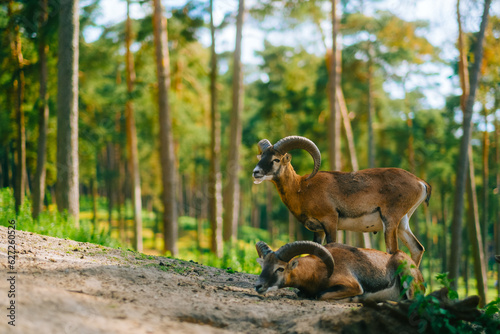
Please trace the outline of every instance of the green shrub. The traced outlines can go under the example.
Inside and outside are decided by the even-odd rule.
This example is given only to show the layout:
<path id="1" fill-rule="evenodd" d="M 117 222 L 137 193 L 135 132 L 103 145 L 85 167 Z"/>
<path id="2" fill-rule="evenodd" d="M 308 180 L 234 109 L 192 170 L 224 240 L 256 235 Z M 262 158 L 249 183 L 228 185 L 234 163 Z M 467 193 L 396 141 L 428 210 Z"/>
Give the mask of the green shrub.
<path id="1" fill-rule="evenodd" d="M 458 319 L 452 312 L 442 307 L 439 299 L 435 296 L 430 294 L 426 296 L 423 292 L 417 292 L 408 310 L 408 318 L 415 320 L 417 315 L 418 321 L 418 332 L 423 333 L 450 334 L 475 333 L 498 333 L 500 329 L 500 322 L 499 313 L 500 299 L 496 299 L 485 306 L 481 311 L 481 316 L 473 321 L 467 321 Z M 445 287 L 448 289 L 448 299 L 453 300 L 458 299 L 458 294 L 455 290 L 451 289 L 451 280 L 447 277 L 447 273 L 436 275 L 436 279 Z"/>

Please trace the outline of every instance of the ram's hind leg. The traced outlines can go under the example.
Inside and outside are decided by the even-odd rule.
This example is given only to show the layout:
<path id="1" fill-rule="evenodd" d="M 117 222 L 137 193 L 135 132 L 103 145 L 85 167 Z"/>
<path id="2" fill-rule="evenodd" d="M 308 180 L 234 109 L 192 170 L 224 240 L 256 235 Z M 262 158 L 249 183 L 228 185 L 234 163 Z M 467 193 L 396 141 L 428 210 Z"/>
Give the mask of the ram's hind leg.
<path id="1" fill-rule="evenodd" d="M 398 236 L 408 248 L 411 254 L 411 258 L 415 263 L 418 269 L 425 249 L 412 232 L 409 226 L 409 218 L 406 214 L 402 219 L 399 226 L 398 231 Z"/>
<path id="2" fill-rule="evenodd" d="M 384 234 L 386 246 L 386 251 L 390 254 L 394 254 L 398 249 L 398 242 L 397 235 L 398 227 L 398 223 L 383 216 L 382 217 Z"/>

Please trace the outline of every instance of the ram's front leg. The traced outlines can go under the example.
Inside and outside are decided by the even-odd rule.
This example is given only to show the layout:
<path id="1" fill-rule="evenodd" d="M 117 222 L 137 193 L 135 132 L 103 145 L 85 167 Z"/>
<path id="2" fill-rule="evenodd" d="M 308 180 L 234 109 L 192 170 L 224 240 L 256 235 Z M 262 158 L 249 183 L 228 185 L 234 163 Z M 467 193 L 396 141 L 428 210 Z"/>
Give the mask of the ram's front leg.
<path id="1" fill-rule="evenodd" d="M 324 240 L 325 236 L 324 224 L 318 220 L 314 218 L 311 218 L 306 221 L 305 220 L 304 226 L 309 230 L 313 232 L 314 232 L 314 236 L 313 241 L 322 245 Z"/>
<path id="2" fill-rule="evenodd" d="M 336 285 L 334 285 L 326 290 L 317 295 L 319 300 L 340 300 L 357 296 L 362 295 L 364 291 L 359 283 L 355 280 L 348 280 L 343 282 Z"/>
<path id="3" fill-rule="evenodd" d="M 339 214 L 335 213 L 329 216 L 323 220 L 322 225 L 324 232 L 325 230 L 326 238 L 326 244 L 330 243 L 335 242 L 337 241 L 338 221 L 338 215 Z"/>
<path id="4" fill-rule="evenodd" d="M 321 245 L 323 245 L 323 244 L 325 237 L 325 232 L 323 231 L 319 231 L 321 232 L 314 232 L 314 236 L 313 241 Z"/>

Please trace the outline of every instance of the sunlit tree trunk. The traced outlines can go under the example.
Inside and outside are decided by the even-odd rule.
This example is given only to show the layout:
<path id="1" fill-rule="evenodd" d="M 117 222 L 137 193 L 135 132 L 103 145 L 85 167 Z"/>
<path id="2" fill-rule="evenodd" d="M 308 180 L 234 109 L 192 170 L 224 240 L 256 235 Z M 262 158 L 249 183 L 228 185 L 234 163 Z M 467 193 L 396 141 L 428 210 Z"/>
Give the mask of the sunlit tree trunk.
<path id="1" fill-rule="evenodd" d="M 354 141 L 354 137 L 350 121 L 349 114 L 343 93 L 339 86 L 336 91 L 339 110 L 341 114 L 346 135 L 347 142 L 350 156 L 352 171 L 358 171 L 359 167 L 357 157 Z"/>
<path id="2" fill-rule="evenodd" d="M 106 171 L 104 174 L 105 187 L 106 191 L 107 203 L 108 219 L 109 233 L 111 236 L 112 224 L 112 220 L 113 216 L 112 214 L 115 195 L 115 191 L 119 193 L 122 190 L 114 187 L 117 185 L 115 181 L 114 155 L 114 148 L 113 144 L 109 141 L 105 149 L 103 160 L 106 166 Z M 124 239 L 119 239 L 122 241 Z"/>
<path id="3" fill-rule="evenodd" d="M 500 254 L 500 122 L 497 116 L 495 114 L 495 140 L 496 150 L 495 154 L 496 178 L 496 188 L 497 190 L 495 198 L 496 208 L 496 221 L 494 227 L 495 253 L 498 255 Z M 496 263 L 497 273 L 497 277 L 500 277 L 500 263 Z M 497 296 L 500 297 L 500 284 L 497 284 Z M 496 100 L 496 106 L 498 106 L 500 101 Z"/>
<path id="4" fill-rule="evenodd" d="M 448 246 L 447 248 L 449 231 L 448 228 L 448 212 L 446 202 L 446 192 L 442 186 L 440 193 L 441 201 L 441 209 L 442 211 L 441 216 L 442 234 L 441 243 L 440 241 L 441 247 L 442 267 L 441 271 L 445 273 L 448 268 L 447 263 Z"/>
<path id="5" fill-rule="evenodd" d="M 411 113 L 410 103 L 408 98 L 408 94 L 406 84 L 409 74 L 408 72 L 402 79 L 402 85 L 404 96 L 404 107 L 406 116 L 406 120 L 408 132 L 408 147 L 407 145 L 408 153 L 408 161 L 409 169 L 411 173 L 416 174 L 416 167 L 414 149 L 414 130 L 413 117 Z M 415 212 L 414 216 L 414 220 L 418 221 L 416 216 L 419 212 Z"/>
<path id="6" fill-rule="evenodd" d="M 224 226 L 223 237 L 224 241 L 236 240 L 238 223 L 240 186 L 239 185 L 239 171 L 240 167 L 239 160 L 239 149 L 241 142 L 241 133 L 242 129 L 241 120 L 241 116 L 243 109 L 243 76 L 241 58 L 242 32 L 245 8 L 245 0 L 239 0 L 239 6 L 237 18 L 236 41 L 233 62 L 232 104 L 230 126 L 230 134 L 229 153 L 227 165 L 227 170 L 228 180 L 224 195 Z"/>
<path id="7" fill-rule="evenodd" d="M 251 206 L 251 226 L 255 228 L 260 228 L 260 208 L 258 200 L 259 196 L 259 192 L 257 191 L 257 187 L 252 187 L 251 190 L 251 202 L 250 200 Z"/>
<path id="8" fill-rule="evenodd" d="M 167 24 L 167 20 L 162 16 L 162 6 L 160 0 L 154 0 L 154 11 L 153 20 L 158 82 L 158 97 L 159 111 L 160 133 L 160 162 L 162 170 L 162 182 L 163 188 L 162 201 L 164 208 L 163 220 L 164 228 L 164 250 L 169 252 L 174 256 L 178 255 L 177 242 L 178 231 L 177 220 L 176 189 L 176 166 L 172 128 L 171 112 L 169 102 L 170 75 Z"/>
<path id="9" fill-rule="evenodd" d="M 482 225 L 483 239 L 485 260 L 488 256 L 488 207 L 489 195 L 488 197 L 489 185 L 489 166 L 488 168 L 489 160 L 489 134 L 487 130 L 488 121 L 487 120 L 488 112 L 486 106 L 483 105 L 485 129 L 483 132 L 483 136 L 482 167 L 483 189 L 482 200 Z"/>
<path id="10" fill-rule="evenodd" d="M 288 228 L 289 242 L 292 242 L 296 240 L 295 233 L 296 235 L 296 227 L 298 223 L 296 220 L 296 219 L 293 214 L 289 210 L 288 221 Z"/>
<path id="11" fill-rule="evenodd" d="M 222 176 L 220 168 L 221 140 L 221 133 L 220 114 L 217 105 L 217 55 L 215 49 L 215 30 L 213 18 L 213 0 L 210 0 L 210 27 L 212 44 L 211 45 L 211 62 L 210 83 L 211 105 L 211 154 L 210 165 L 209 188 L 209 206 L 211 229 L 211 251 L 218 257 L 223 256 L 222 231 L 223 226 L 222 209 Z"/>
<path id="12" fill-rule="evenodd" d="M 480 226 L 479 217 L 477 196 L 476 192 L 475 175 L 474 171 L 472 146 L 469 144 L 469 173 L 467 177 L 468 216 L 468 233 L 472 251 L 472 255 L 474 263 L 474 271 L 477 284 L 477 288 L 478 294 L 481 298 L 480 307 L 484 307 L 487 294 L 487 279 L 483 243 Z"/>
<path id="13" fill-rule="evenodd" d="M 57 116 L 57 173 L 56 194 L 58 210 L 62 211 L 67 210 L 69 215 L 73 217 L 78 225 L 79 211 L 79 186 L 78 133 L 78 80 L 79 38 L 79 0 L 60 0 L 59 5 L 60 11 L 59 16 L 58 71 Z"/>
<path id="14" fill-rule="evenodd" d="M 340 113 L 338 109 L 339 104 L 338 99 L 337 90 L 340 86 L 341 66 L 341 50 L 338 45 L 339 25 L 339 19 L 337 11 L 338 0 L 331 0 L 332 12 L 332 53 L 329 63 L 328 93 L 330 105 L 330 111 L 328 123 L 329 145 L 329 154 L 330 170 L 340 170 L 341 166 L 340 133 Z"/>
<path id="15" fill-rule="evenodd" d="M 25 82 L 24 79 L 24 62 L 21 43 L 20 28 L 14 17 L 14 5 L 13 1 L 9 1 L 8 6 L 8 16 L 11 22 L 12 31 L 10 33 L 10 40 L 11 56 L 15 66 L 15 73 L 13 83 L 13 96 L 17 126 L 16 147 L 16 162 L 15 185 L 14 189 L 15 205 L 16 211 L 19 211 L 20 207 L 24 203 L 26 176 L 26 147 L 25 124 L 25 116 L 23 106 Z"/>
<path id="16" fill-rule="evenodd" d="M 47 64 L 48 48 L 45 39 L 45 26 L 48 16 L 48 0 L 41 0 L 40 7 L 41 12 L 38 27 L 39 40 L 38 41 L 38 54 L 39 80 L 40 84 L 39 91 L 39 131 L 36 172 L 33 186 L 32 215 L 36 219 L 42 210 L 43 206 L 43 201 L 45 193 L 46 167 L 47 140 L 49 115 L 48 94 L 47 86 L 48 78 L 48 68 Z"/>
<path id="17" fill-rule="evenodd" d="M 375 143 L 373 130 L 374 114 L 375 109 L 374 109 L 373 86 L 372 79 L 373 81 L 373 65 L 372 48 L 370 43 L 368 54 L 369 58 L 368 63 L 367 79 L 368 91 L 367 101 L 368 121 L 368 168 L 375 168 Z"/>
<path id="18" fill-rule="evenodd" d="M 273 194 L 273 186 L 270 182 L 266 182 L 266 225 L 270 240 L 270 245 L 274 245 L 276 235 L 275 234 L 275 227 L 273 223 L 272 217 L 273 201 L 272 202 Z"/>
<path id="19" fill-rule="evenodd" d="M 125 116 L 126 122 L 126 131 L 127 141 L 128 161 L 129 171 L 131 176 L 132 194 L 132 199 L 134 214 L 134 233 L 135 249 L 141 253 L 143 249 L 142 230 L 142 206 L 138 152 L 135 119 L 133 107 L 133 87 L 135 79 L 135 73 L 132 53 L 130 49 L 132 38 L 130 11 L 130 0 L 127 0 L 127 9 L 126 32 L 125 36 L 126 42 L 126 73 L 127 91 L 126 112 Z"/>
<path id="20" fill-rule="evenodd" d="M 455 189 L 453 211 L 451 249 L 449 266 L 450 278 L 455 280 L 451 283 L 453 288 L 457 289 L 457 281 L 459 274 L 459 262 L 461 251 L 461 242 L 462 220 L 468 163 L 468 149 L 472 131 L 471 122 L 476 91 L 479 80 L 480 68 L 483 56 L 483 44 L 485 32 L 491 0 L 485 0 L 484 9 L 481 23 L 480 30 L 477 36 L 477 43 L 474 52 L 474 63 L 470 79 L 470 84 L 469 93 L 466 97 L 466 103 L 463 112 L 463 134 L 460 142 L 459 157 L 457 165 L 457 172 Z M 464 88 L 467 82 L 464 75 L 465 67 L 465 52 L 463 42 L 463 34 L 461 28 L 461 23 L 459 5 L 459 0 L 457 2 L 457 19 L 459 26 L 460 73 L 463 95 L 465 94 Z"/>
<path id="21" fill-rule="evenodd" d="M 92 220 L 94 227 L 94 231 L 97 231 L 98 225 L 97 227 L 98 220 L 97 216 L 98 214 L 97 195 L 98 197 L 97 181 L 97 177 L 93 177 L 91 180 L 90 184 L 92 199 L 93 211 L 93 215 Z"/>
<path id="22" fill-rule="evenodd" d="M 115 206 L 118 212 L 118 216 L 119 234 L 121 239 L 124 243 L 128 243 L 129 238 L 127 226 L 125 218 L 125 193 L 126 189 L 125 184 L 126 184 L 125 173 L 125 163 L 122 159 L 120 144 L 113 145 L 114 153 L 113 157 L 115 165 L 113 182 L 117 186 L 115 187 L 118 191 L 115 197 Z M 122 131 L 119 119 L 120 114 L 117 114 L 117 120 L 119 127 L 119 131 Z M 111 224 L 110 229 L 111 231 Z"/>

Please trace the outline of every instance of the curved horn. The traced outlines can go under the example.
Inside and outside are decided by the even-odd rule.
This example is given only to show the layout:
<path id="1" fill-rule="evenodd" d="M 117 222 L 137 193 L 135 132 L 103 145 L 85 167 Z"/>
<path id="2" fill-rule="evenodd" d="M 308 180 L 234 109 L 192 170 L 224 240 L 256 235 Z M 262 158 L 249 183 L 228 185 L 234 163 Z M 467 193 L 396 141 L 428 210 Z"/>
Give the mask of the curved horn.
<path id="1" fill-rule="evenodd" d="M 264 242 L 262 241 L 260 241 L 256 243 L 256 249 L 260 258 L 265 258 L 266 255 L 273 252 L 269 246 Z"/>
<path id="2" fill-rule="evenodd" d="M 276 252 L 276 256 L 281 260 L 285 262 L 289 262 L 293 257 L 304 254 L 309 254 L 314 255 L 320 258 L 325 264 L 327 269 L 328 277 L 330 277 L 333 272 L 334 268 L 334 260 L 330 252 L 326 248 L 319 244 L 314 242 L 308 241 L 296 241 L 283 246 Z"/>
<path id="3" fill-rule="evenodd" d="M 268 148 L 272 146 L 271 142 L 270 141 L 266 139 L 261 139 L 258 144 L 260 152 L 261 153 L 268 149 Z"/>
<path id="4" fill-rule="evenodd" d="M 284 154 L 293 149 L 303 149 L 307 151 L 312 157 L 314 161 L 314 168 L 311 174 L 305 179 L 307 180 L 311 178 L 318 172 L 321 162 L 321 154 L 317 146 L 310 140 L 304 137 L 298 136 L 289 136 L 280 140 L 274 144 L 273 148 L 280 153 Z"/>

